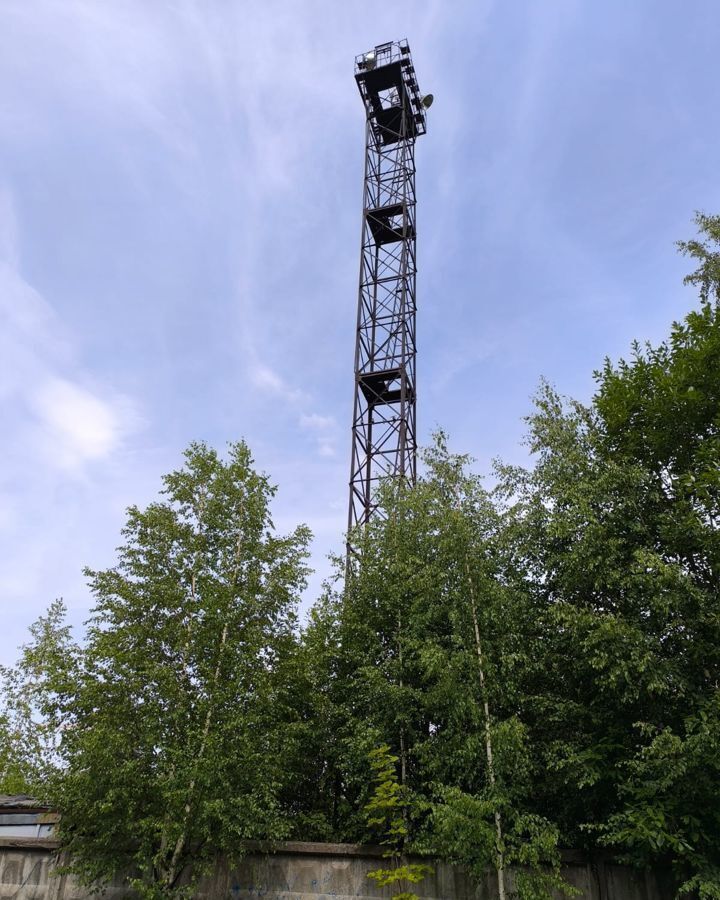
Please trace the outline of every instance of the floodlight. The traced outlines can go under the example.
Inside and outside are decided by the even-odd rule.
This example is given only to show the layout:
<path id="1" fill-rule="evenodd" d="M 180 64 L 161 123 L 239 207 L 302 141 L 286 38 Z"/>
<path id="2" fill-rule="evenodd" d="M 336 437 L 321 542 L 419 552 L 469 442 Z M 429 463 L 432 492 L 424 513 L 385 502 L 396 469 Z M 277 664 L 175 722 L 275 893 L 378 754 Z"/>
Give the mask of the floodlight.
<path id="1" fill-rule="evenodd" d="M 430 93 L 424 96 L 421 101 L 422 105 L 425 109 L 429 109 L 434 101 L 434 95 Z"/>

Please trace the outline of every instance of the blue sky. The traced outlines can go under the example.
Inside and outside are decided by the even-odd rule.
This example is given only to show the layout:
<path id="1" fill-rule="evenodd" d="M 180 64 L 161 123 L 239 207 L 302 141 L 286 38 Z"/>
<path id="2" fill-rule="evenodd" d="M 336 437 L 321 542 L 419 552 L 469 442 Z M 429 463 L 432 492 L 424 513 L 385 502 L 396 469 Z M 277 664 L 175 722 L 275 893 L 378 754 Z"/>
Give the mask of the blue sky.
<path id="1" fill-rule="evenodd" d="M 606 356 L 626 355 L 633 338 L 659 341 L 695 301 L 681 282 L 689 264 L 674 252 L 673 241 L 693 234 L 693 210 L 720 212 L 717 52 L 718 2 L 535 0 L 231 2 L 227 0 L 1 0 L 0 5 L 0 514 L 0 661 L 11 661 L 30 624 L 57 595 L 65 598 L 73 623 L 83 622 L 91 603 L 80 569 L 112 564 L 126 505 L 149 502 L 189 441 L 200 438 L 218 447 L 243 436 L 279 487 L 275 519 L 282 530 L 305 520 L 315 532 L 313 595 L 328 568 L 324 555 L 341 547 L 346 514 L 363 145 L 363 109 L 353 78 L 353 56 L 383 41 L 409 38 L 421 88 L 436 95 L 427 135 L 418 141 L 419 424 L 423 443 L 438 425 L 487 472 L 493 457 L 523 461 L 523 422 L 540 376 L 583 401 L 593 394 L 592 372 Z"/>

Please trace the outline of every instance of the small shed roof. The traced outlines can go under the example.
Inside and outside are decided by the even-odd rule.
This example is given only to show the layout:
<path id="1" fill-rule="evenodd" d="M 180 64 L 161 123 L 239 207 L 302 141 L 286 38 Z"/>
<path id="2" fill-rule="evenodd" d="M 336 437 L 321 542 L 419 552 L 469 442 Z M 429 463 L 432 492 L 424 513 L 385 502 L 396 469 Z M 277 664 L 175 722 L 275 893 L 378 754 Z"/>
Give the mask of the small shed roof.
<path id="1" fill-rule="evenodd" d="M 12 795 L 0 794 L 0 809 L 7 810 L 43 810 L 48 808 L 46 805 L 41 803 L 31 796 L 23 794 Z"/>

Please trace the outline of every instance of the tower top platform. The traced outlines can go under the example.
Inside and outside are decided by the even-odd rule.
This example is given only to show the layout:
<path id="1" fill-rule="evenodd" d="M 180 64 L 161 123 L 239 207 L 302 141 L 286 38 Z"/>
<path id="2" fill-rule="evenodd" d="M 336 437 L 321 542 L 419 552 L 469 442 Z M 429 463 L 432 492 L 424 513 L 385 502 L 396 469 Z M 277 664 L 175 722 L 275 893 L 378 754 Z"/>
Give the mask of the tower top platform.
<path id="1" fill-rule="evenodd" d="M 407 40 L 378 44 L 374 49 L 355 57 L 355 76 L 366 110 L 367 119 L 373 131 L 376 141 L 380 145 L 390 144 L 405 139 L 411 139 L 426 132 L 426 109 L 423 103 L 423 96 L 420 92 Z"/>

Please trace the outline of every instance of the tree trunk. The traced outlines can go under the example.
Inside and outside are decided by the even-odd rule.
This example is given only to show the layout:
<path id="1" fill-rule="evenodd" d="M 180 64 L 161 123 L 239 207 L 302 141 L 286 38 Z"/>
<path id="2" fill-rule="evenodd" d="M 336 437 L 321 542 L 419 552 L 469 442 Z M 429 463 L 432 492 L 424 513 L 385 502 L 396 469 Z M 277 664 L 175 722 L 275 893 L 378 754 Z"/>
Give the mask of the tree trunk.
<path id="1" fill-rule="evenodd" d="M 479 680 L 483 702 L 484 727 L 486 754 L 488 769 L 488 779 L 491 787 L 495 787 L 495 776 L 492 745 L 490 711 L 485 682 L 484 661 L 477 611 L 474 587 L 470 571 L 469 563 L 466 556 L 465 566 L 470 595 L 476 650 L 478 661 Z M 494 814 L 496 837 L 496 866 L 499 900 L 505 900 L 505 883 L 502 817 L 500 811 L 496 809 Z"/>
<path id="2" fill-rule="evenodd" d="M 401 770 L 400 777 L 400 783 L 405 786 L 406 780 L 406 746 L 404 725 L 401 724 L 399 737 L 400 745 L 400 766 Z M 398 648 L 399 672 L 399 685 L 401 689 L 401 697 L 404 684 L 403 671 L 402 638 L 402 622 L 400 616 L 398 616 L 398 630 L 397 634 Z"/>

